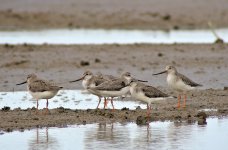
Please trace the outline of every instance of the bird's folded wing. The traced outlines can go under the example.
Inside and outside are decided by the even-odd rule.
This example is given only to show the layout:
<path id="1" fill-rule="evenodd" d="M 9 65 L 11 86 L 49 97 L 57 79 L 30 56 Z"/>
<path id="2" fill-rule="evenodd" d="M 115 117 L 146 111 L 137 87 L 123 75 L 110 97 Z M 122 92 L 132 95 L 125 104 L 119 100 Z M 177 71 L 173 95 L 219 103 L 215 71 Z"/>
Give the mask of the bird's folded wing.
<path id="1" fill-rule="evenodd" d="M 47 91 L 58 90 L 62 88 L 63 87 L 59 87 L 52 84 L 46 81 L 42 80 L 36 80 L 32 82 L 33 83 L 29 85 L 29 90 L 33 92 L 42 92 Z"/>
<path id="2" fill-rule="evenodd" d="M 142 88 L 143 93 L 144 92 L 146 96 L 151 98 L 164 97 L 168 97 L 168 95 L 155 88 L 151 86 L 145 86 L 143 87 Z"/>
<path id="3" fill-rule="evenodd" d="M 126 86 L 124 81 L 120 80 L 117 80 L 113 81 L 107 81 L 91 89 L 98 90 L 113 91 L 115 91 L 120 90 Z"/>
<path id="4" fill-rule="evenodd" d="M 178 73 L 178 75 L 182 81 L 186 84 L 194 87 L 198 86 L 202 86 L 202 85 L 195 82 L 189 79 L 189 78 L 182 74 Z"/>

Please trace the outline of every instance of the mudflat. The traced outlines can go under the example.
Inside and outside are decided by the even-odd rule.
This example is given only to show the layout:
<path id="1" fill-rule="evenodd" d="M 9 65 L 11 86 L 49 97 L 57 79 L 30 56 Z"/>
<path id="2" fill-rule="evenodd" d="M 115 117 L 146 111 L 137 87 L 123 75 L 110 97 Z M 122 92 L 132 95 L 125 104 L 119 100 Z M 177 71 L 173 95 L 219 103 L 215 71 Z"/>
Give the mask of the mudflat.
<path id="1" fill-rule="evenodd" d="M 155 76 L 151 74 L 164 70 L 166 65 L 174 65 L 179 71 L 195 81 L 203 85 L 203 87 L 197 91 L 188 93 L 187 108 L 176 109 L 177 100 L 173 99 L 154 103 L 150 121 L 161 120 L 180 120 L 197 121 L 199 117 L 199 112 L 209 108 L 209 111 L 205 111 L 206 115 L 211 116 L 226 116 L 228 113 L 228 89 L 227 91 L 228 79 L 227 73 L 228 67 L 228 44 L 183 44 L 161 45 L 140 44 L 126 45 L 119 45 L 117 44 L 111 45 L 42 45 L 38 46 L 25 44 L 23 45 L 10 45 L 6 44 L 0 46 L 0 67 L 0 91 L 14 91 L 26 90 L 26 86 L 17 86 L 14 84 L 24 81 L 28 73 L 35 73 L 42 78 L 53 81 L 67 89 L 82 89 L 81 82 L 77 83 L 69 83 L 68 81 L 80 78 L 85 70 L 90 70 L 95 73 L 100 72 L 104 74 L 110 74 L 118 76 L 125 71 L 131 72 L 134 77 L 148 81 L 148 84 L 154 86 L 171 95 L 176 96 L 176 93 L 168 88 L 166 82 L 166 75 Z M 140 109 L 132 110 L 128 110 L 127 106 L 121 110 L 105 110 L 92 108 L 88 110 L 69 109 L 61 108 L 51 109 L 50 114 L 46 115 L 41 114 L 45 110 L 41 110 L 37 116 L 34 108 L 29 108 L 25 110 L 18 109 L 10 110 L 4 109 L 0 111 L 0 129 L 8 131 L 16 129 L 26 129 L 45 126 L 63 126 L 71 124 L 82 124 L 102 122 L 137 122 L 139 116 L 146 117 L 146 110 Z"/>
<path id="2" fill-rule="evenodd" d="M 189 29 L 208 28 L 207 22 L 211 21 L 216 27 L 227 27 L 228 23 L 228 5 L 227 0 L 158 0 L 142 0 L 138 1 L 126 0 L 71 0 L 47 0 L 43 1 L 31 0 L 1 0 L 0 13 L 0 29 L 14 30 L 27 29 L 65 28 L 103 28 L 110 29 L 108 28 L 142 29 Z"/>

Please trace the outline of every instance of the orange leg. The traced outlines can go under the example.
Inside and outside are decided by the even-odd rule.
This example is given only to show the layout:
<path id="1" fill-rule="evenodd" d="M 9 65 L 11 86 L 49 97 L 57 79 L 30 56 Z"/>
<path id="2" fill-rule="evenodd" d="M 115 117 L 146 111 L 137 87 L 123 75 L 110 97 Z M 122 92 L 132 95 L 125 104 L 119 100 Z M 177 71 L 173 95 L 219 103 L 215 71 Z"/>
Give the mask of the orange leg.
<path id="1" fill-rule="evenodd" d="M 100 104 L 101 100 L 101 99 L 102 98 L 98 97 L 99 99 L 98 105 L 97 106 L 97 110 Z"/>
<path id="2" fill-rule="evenodd" d="M 115 109 L 113 103 L 113 97 L 111 97 L 111 103 L 113 108 L 112 111 L 116 110 Z"/>
<path id="3" fill-rule="evenodd" d="M 186 102 L 187 96 L 188 95 L 184 94 L 184 102 L 183 106 L 185 109 L 186 106 Z"/>
<path id="4" fill-rule="evenodd" d="M 106 99 L 105 104 L 104 103 L 105 107 L 107 107 L 108 101 L 108 99 Z"/>
<path id="5" fill-rule="evenodd" d="M 104 109 L 107 107 L 108 99 L 104 97 Z"/>
<path id="6" fill-rule="evenodd" d="M 179 93 L 178 97 L 178 101 L 177 108 L 180 108 L 180 104 L 181 96 Z"/>

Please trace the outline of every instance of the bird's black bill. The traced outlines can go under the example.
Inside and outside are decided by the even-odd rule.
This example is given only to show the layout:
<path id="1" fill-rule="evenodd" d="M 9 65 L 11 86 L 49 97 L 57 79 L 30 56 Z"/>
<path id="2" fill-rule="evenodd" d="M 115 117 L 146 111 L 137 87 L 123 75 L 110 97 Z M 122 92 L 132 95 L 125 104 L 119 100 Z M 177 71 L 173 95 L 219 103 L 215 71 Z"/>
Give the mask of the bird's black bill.
<path id="1" fill-rule="evenodd" d="M 137 79 L 133 79 L 133 81 L 138 82 L 148 82 L 148 81 Z"/>
<path id="2" fill-rule="evenodd" d="M 166 71 L 161 71 L 163 72 L 153 74 L 153 75 L 157 75 L 162 74 L 168 72 Z"/>
<path id="3" fill-rule="evenodd" d="M 15 85 L 21 85 L 27 83 L 27 81 L 23 82 Z"/>
<path id="4" fill-rule="evenodd" d="M 83 79 L 84 79 L 84 75 L 83 77 L 76 80 L 70 81 L 69 80 L 70 83 L 79 81 Z"/>

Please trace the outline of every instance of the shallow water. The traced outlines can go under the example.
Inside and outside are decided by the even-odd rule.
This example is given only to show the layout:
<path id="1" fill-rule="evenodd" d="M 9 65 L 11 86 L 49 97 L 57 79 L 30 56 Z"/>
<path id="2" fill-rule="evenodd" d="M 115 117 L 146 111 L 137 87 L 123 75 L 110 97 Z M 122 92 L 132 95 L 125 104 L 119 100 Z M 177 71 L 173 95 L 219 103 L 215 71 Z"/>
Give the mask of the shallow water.
<path id="1" fill-rule="evenodd" d="M 56 149 L 60 150 L 65 149 L 69 150 L 74 149 L 171 149 L 200 150 L 204 149 L 211 150 L 218 149 L 222 150 L 228 148 L 227 138 L 228 140 L 228 118 L 219 119 L 217 118 L 209 118 L 206 125 L 201 126 L 196 124 L 179 123 L 169 122 L 156 122 L 150 123 L 150 126 L 138 126 L 134 123 L 122 124 L 118 123 L 108 124 L 100 124 L 78 125 L 70 126 L 66 128 L 50 128 L 34 129 L 29 131 L 27 130 L 23 132 L 16 131 L 11 133 L 2 133 L 0 136 L 0 147 L 8 150 L 15 149 L 16 147 L 20 147 L 20 149 L 40 149 L 44 150 L 51 149 Z"/>
<path id="2" fill-rule="evenodd" d="M 33 44 L 41 44 L 45 43 L 50 44 L 111 44 L 115 43 L 122 44 L 145 43 L 165 43 L 169 44 L 174 43 L 213 43 L 216 39 L 210 30 L 172 30 L 168 31 L 158 30 L 152 31 L 154 30 L 123 30 L 113 29 L 109 30 L 99 29 L 52 29 L 48 30 L 24 31 L 0 31 L 0 44 L 6 44 L 4 43 L 13 44 L 22 44 L 26 43 Z M 226 42 L 228 42 L 228 28 L 222 29 L 217 29 L 216 32 L 219 36 L 221 38 Z"/>
<path id="3" fill-rule="evenodd" d="M 68 108 L 73 109 L 95 109 L 97 106 L 98 102 L 98 98 L 95 96 L 84 92 L 80 90 L 61 90 L 55 97 L 49 100 L 49 107 L 50 109 L 60 107 Z M 12 109 L 20 107 L 22 109 L 36 107 L 36 100 L 32 98 L 32 96 L 26 91 L 19 91 L 15 92 L 0 92 L 0 108 L 3 108 L 4 106 L 8 106 Z M 114 101 L 114 105 L 116 109 L 120 109 L 124 107 L 126 107 L 130 109 L 135 109 L 138 105 L 142 108 L 146 108 L 146 105 L 141 103 L 137 101 L 133 101 L 116 99 Z M 42 109 L 46 107 L 46 100 L 39 100 L 39 109 Z M 103 100 L 102 100 L 99 108 L 103 108 Z M 112 108 L 110 101 L 107 108 Z"/>

